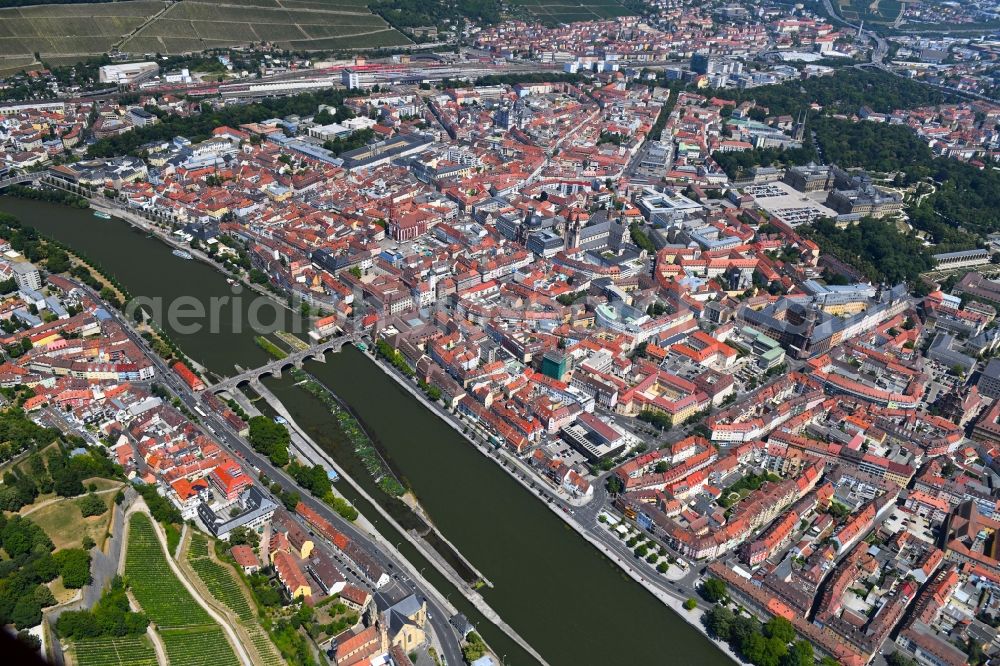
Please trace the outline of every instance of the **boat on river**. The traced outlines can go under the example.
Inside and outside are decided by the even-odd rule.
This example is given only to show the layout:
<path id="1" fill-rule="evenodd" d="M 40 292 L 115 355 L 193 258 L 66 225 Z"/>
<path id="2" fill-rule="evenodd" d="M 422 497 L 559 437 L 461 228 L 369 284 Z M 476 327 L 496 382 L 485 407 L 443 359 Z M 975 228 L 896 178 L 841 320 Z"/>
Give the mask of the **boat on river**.
<path id="1" fill-rule="evenodd" d="M 111 215 L 103 211 L 95 211 L 94 214 L 95 217 L 105 220 L 109 220 L 111 219 Z"/>
<path id="2" fill-rule="evenodd" d="M 193 258 L 189 252 L 179 249 L 175 249 L 172 253 L 173 255 L 182 259 L 189 260 Z"/>

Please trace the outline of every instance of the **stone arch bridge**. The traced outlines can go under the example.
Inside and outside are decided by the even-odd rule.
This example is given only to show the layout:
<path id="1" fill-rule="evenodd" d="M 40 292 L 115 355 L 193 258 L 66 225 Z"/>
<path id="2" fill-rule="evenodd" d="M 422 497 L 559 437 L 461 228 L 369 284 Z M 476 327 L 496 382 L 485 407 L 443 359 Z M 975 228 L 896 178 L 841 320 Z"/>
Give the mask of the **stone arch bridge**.
<path id="1" fill-rule="evenodd" d="M 283 358 L 244 372 L 207 386 L 206 390 L 216 394 L 234 391 L 240 384 L 255 382 L 266 376 L 280 377 L 282 372 L 290 368 L 301 368 L 306 360 L 316 360 L 325 363 L 325 354 L 331 352 L 339 352 L 345 344 L 358 342 L 363 338 L 361 333 L 352 333 L 308 347 L 309 348 L 294 352 Z"/>

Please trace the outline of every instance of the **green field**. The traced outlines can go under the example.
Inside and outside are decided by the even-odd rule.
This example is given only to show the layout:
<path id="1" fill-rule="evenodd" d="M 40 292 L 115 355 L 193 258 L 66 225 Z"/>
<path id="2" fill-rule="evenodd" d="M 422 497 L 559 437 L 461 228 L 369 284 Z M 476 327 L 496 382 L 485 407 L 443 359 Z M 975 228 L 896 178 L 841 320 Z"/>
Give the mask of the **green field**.
<path id="1" fill-rule="evenodd" d="M 242 621 L 252 621 L 254 617 L 254 612 L 233 572 L 222 565 L 204 556 L 191 562 L 192 567 L 213 596 L 232 610 Z"/>
<path id="2" fill-rule="evenodd" d="M 239 666 L 239 661 L 230 647 L 221 629 L 218 625 L 204 627 L 164 630 L 160 633 L 165 646 L 170 666 Z"/>
<path id="3" fill-rule="evenodd" d="M 120 48 L 136 54 L 156 52 L 175 53 L 249 43 L 270 42 L 283 47 L 305 50 L 364 48 L 408 44 L 409 40 L 392 28 L 380 17 L 370 13 L 364 3 L 356 0 L 337 0 L 329 2 L 316 2 L 285 0 L 223 0 L 219 2 L 203 2 L 188 0 L 174 5 L 125 41 Z"/>
<path id="4" fill-rule="evenodd" d="M 222 0 L 218 2 L 190 0 L 170 4 L 159 0 L 124 0 L 116 2 L 62 5 L 56 4 L 0 9 L 0 71 L 31 65 L 37 52 L 43 60 L 96 56 L 115 49 L 139 55 L 150 53 L 182 53 L 251 43 L 270 42 L 285 48 L 312 50 L 372 48 L 409 44 L 409 40 L 367 9 L 365 0 Z"/>
<path id="5" fill-rule="evenodd" d="M 256 611 L 244 592 L 236 573 L 228 566 L 219 563 L 207 557 L 191 559 L 191 565 L 205 586 L 214 597 L 233 611 L 250 637 L 252 644 L 264 666 L 276 666 L 282 662 L 278 652 L 256 619 Z"/>
<path id="6" fill-rule="evenodd" d="M 148 639 L 144 636 L 137 637 L 116 637 L 96 638 L 80 640 L 75 643 L 75 648 L 78 666 L 157 666 L 157 661 L 155 653 Z"/>
<path id="7" fill-rule="evenodd" d="M 136 514 L 130 519 L 125 574 L 133 595 L 143 610 L 156 625 L 163 640 L 171 666 L 223 666 L 238 665 L 238 660 L 221 628 L 195 600 L 169 567 L 166 556 L 149 517 L 144 514 Z"/>
<path id="8" fill-rule="evenodd" d="M 109 510 L 102 514 L 85 518 L 81 514 L 78 501 L 74 499 L 63 499 L 34 510 L 27 508 L 23 511 L 30 511 L 30 518 L 47 532 L 57 549 L 80 548 L 84 537 L 90 537 L 102 548 L 112 520 L 112 509 L 115 493 L 106 492 L 98 496 Z M 101 488 L 114 487 L 121 484 L 104 485 L 110 483 L 104 480 L 93 481 L 101 484 Z"/>
<path id="9" fill-rule="evenodd" d="M 200 532 L 191 531 L 191 540 L 188 547 L 187 558 L 192 568 L 213 597 L 232 610 L 249 636 L 262 666 L 279 666 L 283 662 L 275 647 L 257 620 L 255 608 L 243 588 L 239 576 L 231 566 L 222 564 L 212 559 L 209 555 L 210 547 L 208 538 Z"/>
<path id="10" fill-rule="evenodd" d="M 165 3 L 152 0 L 135 0 L 128 2 L 89 4 L 32 6 L 0 10 L 0 56 L 29 55 L 38 52 L 44 57 L 48 55 L 98 55 L 107 51 L 124 35 L 139 27 L 146 19 L 166 7 Z"/>
<path id="11" fill-rule="evenodd" d="M 253 646 L 262 660 L 261 662 L 262 666 L 280 666 L 285 663 L 278 652 L 275 646 L 268 637 L 263 628 L 258 624 L 254 624 L 253 626 L 247 625 L 246 629 L 250 637 Z"/>
<path id="12" fill-rule="evenodd" d="M 569 0 L 512 0 L 512 6 L 521 9 L 535 19 L 548 23 L 567 23 L 581 21 L 591 21 L 633 14 L 616 0 L 584 0 L 580 2 L 573 2 Z"/>
<path id="13" fill-rule="evenodd" d="M 201 533 L 193 530 L 189 532 L 191 536 L 187 557 L 191 560 L 208 556 L 208 539 Z"/>
<path id="14" fill-rule="evenodd" d="M 34 56 L 14 56 L 12 57 L 4 57 L 0 58 L 0 76 L 15 74 L 25 69 L 30 69 L 35 62 Z"/>
<path id="15" fill-rule="evenodd" d="M 844 19 L 852 22 L 865 21 L 871 23 L 892 24 L 903 9 L 903 3 L 899 0 L 840 0 L 839 10 Z"/>
<path id="16" fill-rule="evenodd" d="M 152 621 L 162 628 L 213 624 L 213 620 L 188 592 L 169 567 L 166 557 L 149 518 L 143 514 L 134 514 L 130 521 L 125 573 L 135 598 Z"/>

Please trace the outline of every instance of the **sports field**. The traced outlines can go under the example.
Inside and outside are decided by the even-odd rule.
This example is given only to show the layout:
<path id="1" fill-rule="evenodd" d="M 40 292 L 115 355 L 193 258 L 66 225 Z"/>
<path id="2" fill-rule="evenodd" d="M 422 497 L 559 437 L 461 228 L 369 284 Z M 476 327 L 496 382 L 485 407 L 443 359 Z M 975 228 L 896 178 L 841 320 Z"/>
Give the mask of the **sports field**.
<path id="1" fill-rule="evenodd" d="M 95 56 L 114 50 L 140 55 L 150 53 L 173 54 L 199 51 L 210 48 L 267 42 L 286 48 L 301 50 L 326 50 L 370 48 L 409 44 L 409 40 L 367 9 L 366 0 L 221 0 L 217 2 L 190 0 L 170 4 L 157 0 L 124 0 L 119 2 L 63 5 L 57 4 L 0 9 L 0 70 L 31 64 L 35 53 L 45 60 Z"/>
<path id="2" fill-rule="evenodd" d="M 584 0 L 580 2 L 575 2 L 571 0 L 512 0 L 512 6 L 521 8 L 533 17 L 546 23 L 567 23 L 579 21 L 591 21 L 633 14 L 621 4 L 613 0 Z"/>

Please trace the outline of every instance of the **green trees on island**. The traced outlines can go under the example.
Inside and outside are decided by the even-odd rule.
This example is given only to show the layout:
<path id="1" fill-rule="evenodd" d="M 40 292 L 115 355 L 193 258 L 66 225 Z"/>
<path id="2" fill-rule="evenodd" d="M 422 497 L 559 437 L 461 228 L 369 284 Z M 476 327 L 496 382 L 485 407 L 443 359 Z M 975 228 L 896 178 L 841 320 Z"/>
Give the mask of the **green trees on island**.
<path id="1" fill-rule="evenodd" d="M 288 447 L 290 442 L 290 436 L 285 426 L 263 416 L 255 416 L 249 420 L 249 440 L 252 446 L 259 452 L 268 456 L 272 464 L 283 467 L 289 463 Z"/>

